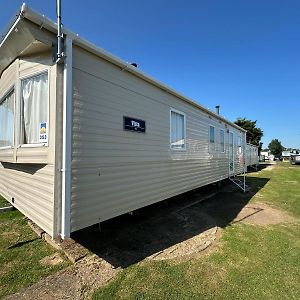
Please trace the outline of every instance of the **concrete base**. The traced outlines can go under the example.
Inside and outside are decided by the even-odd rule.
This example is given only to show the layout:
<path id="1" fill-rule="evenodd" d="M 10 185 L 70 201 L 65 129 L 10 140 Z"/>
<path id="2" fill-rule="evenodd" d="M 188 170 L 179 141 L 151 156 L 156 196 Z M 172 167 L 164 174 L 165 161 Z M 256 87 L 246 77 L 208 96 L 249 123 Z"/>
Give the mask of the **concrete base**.
<path id="1" fill-rule="evenodd" d="M 38 226 L 35 223 L 28 219 L 28 224 L 37 235 L 44 240 L 55 249 L 63 251 L 64 253 L 72 263 L 74 263 L 80 260 L 85 257 L 88 253 L 88 251 L 86 248 L 79 244 L 77 242 L 70 238 L 65 240 L 53 239 L 52 240 L 51 236 L 44 231 Z"/>

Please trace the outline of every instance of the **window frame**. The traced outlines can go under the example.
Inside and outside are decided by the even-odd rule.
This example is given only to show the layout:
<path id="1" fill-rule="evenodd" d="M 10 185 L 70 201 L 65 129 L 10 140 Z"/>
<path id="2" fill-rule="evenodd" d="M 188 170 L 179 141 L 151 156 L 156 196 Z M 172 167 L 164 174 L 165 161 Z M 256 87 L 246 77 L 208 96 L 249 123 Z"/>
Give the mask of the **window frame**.
<path id="1" fill-rule="evenodd" d="M 49 134 L 50 130 L 49 126 L 50 112 L 50 67 L 47 67 L 32 73 L 21 76 L 18 78 L 19 90 L 19 96 L 18 98 L 19 104 L 18 125 L 19 123 L 18 129 L 19 133 L 18 137 L 19 139 L 17 142 L 17 148 L 31 148 L 48 147 L 49 145 Z M 22 81 L 42 75 L 47 73 L 48 87 L 48 97 L 47 118 L 48 134 L 48 138 L 46 143 L 38 143 L 22 144 L 20 140 L 21 135 L 22 131 L 21 127 L 22 125 L 22 102 L 21 98 L 22 92 Z"/>
<path id="2" fill-rule="evenodd" d="M 211 124 L 209 124 L 208 131 L 208 152 L 211 153 L 215 153 L 216 151 L 216 126 L 215 126 Z M 211 130 L 209 129 L 214 128 L 214 139 L 213 146 L 214 144 L 214 149 L 211 148 Z"/>
<path id="3" fill-rule="evenodd" d="M 219 152 L 224 153 L 225 153 L 225 130 L 224 129 L 220 129 L 220 133 L 219 131 L 220 135 L 220 149 L 221 151 Z M 223 132 L 223 148 L 222 148 L 221 144 L 222 146 L 221 139 L 221 132 Z"/>
<path id="4" fill-rule="evenodd" d="M 173 108 L 170 108 L 169 122 L 170 126 L 170 138 L 169 147 L 171 151 L 186 151 L 186 114 L 183 112 Z M 183 125 L 184 143 L 184 147 L 180 148 L 176 148 L 172 147 L 172 112 L 179 114 L 183 116 Z"/>
<path id="5" fill-rule="evenodd" d="M 243 152 L 243 142 L 241 134 L 239 134 L 241 133 L 237 134 L 236 145 L 238 154 L 242 154 Z"/>
<path id="6" fill-rule="evenodd" d="M 12 93 L 14 93 L 14 98 L 13 102 L 14 110 L 13 127 L 13 145 L 9 146 L 4 146 L 0 147 L 0 150 L 14 149 L 15 147 L 15 139 L 16 133 L 15 135 L 16 127 L 15 129 L 16 113 L 16 91 L 15 84 L 14 84 L 10 86 L 0 99 L 0 105 L 4 102 L 7 97 Z"/>

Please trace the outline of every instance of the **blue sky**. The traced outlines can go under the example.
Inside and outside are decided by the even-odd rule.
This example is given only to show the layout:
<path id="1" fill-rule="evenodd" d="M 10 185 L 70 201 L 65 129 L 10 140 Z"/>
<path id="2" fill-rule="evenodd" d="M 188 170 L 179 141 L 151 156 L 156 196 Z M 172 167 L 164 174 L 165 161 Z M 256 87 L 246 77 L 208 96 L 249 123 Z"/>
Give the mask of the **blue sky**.
<path id="1" fill-rule="evenodd" d="M 99 46 L 129 62 L 137 62 L 140 69 L 212 110 L 217 104 L 221 105 L 221 114 L 233 122 L 238 116 L 257 121 L 258 126 L 264 131 L 263 147 L 267 147 L 272 138 L 278 138 L 285 147 L 300 147 L 300 0 L 279 1 L 275 0 L 225 0 L 191 0 L 187 1 L 169 0 L 142 0 L 78 1 L 62 0 L 63 22 L 66 27 Z M 21 5 L 23 1 L 11 0 L 0 0 L 0 27 L 2 32 L 8 22 Z M 55 1 L 28 0 L 27 5 L 55 20 Z"/>

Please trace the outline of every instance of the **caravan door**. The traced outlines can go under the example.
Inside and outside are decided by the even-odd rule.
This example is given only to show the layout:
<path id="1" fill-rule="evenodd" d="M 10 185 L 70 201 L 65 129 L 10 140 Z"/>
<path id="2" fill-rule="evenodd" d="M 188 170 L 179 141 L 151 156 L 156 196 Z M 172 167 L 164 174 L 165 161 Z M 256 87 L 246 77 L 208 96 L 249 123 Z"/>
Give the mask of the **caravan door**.
<path id="1" fill-rule="evenodd" d="M 232 176 L 234 176 L 234 139 L 233 132 L 229 132 L 229 144 L 228 142 L 229 146 L 229 177 Z"/>

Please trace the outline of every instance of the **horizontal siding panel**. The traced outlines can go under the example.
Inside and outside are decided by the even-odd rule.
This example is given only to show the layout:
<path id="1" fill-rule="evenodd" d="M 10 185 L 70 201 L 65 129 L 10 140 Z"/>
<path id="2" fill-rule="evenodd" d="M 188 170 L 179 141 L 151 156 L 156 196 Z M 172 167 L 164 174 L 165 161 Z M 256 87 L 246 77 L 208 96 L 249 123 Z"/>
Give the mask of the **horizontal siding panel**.
<path id="1" fill-rule="evenodd" d="M 73 231 L 109 218 L 176 195 L 184 192 L 228 177 L 229 167 L 229 157 L 227 128 L 235 134 L 235 144 L 239 131 L 235 128 L 218 120 L 199 109 L 164 91 L 74 46 L 73 89 L 72 195 L 71 223 Z M 186 114 L 186 151 L 170 151 L 170 111 L 171 107 Z M 216 149 L 220 149 L 219 130 L 224 129 L 225 133 L 226 152 L 221 154 L 219 150 L 208 154 L 208 138 L 209 124 L 216 127 Z M 146 124 L 146 134 L 123 131 L 123 115 L 144 120 Z M 239 172 L 241 168 L 236 144 L 234 148 L 235 158 L 235 171 Z"/>
<path id="2" fill-rule="evenodd" d="M 99 185 L 87 185 L 81 194 L 73 190 L 73 194 L 79 197 L 85 197 L 85 202 L 71 207 L 76 210 L 78 214 L 82 214 L 81 210 L 88 205 L 90 201 L 87 198 L 95 199 L 90 207 L 95 207 L 97 204 L 101 210 L 100 215 L 105 216 L 104 212 L 105 208 L 113 209 L 113 207 L 119 206 L 126 198 L 133 199 L 136 197 L 140 198 L 140 196 L 145 197 L 147 192 L 159 191 L 160 189 L 167 190 L 178 195 L 184 187 L 192 189 L 217 181 L 225 177 L 220 174 L 220 175 L 217 179 L 215 175 L 201 176 L 192 173 L 187 176 L 170 176 L 165 181 L 160 178 L 154 178 L 145 182 L 142 181 L 133 183 L 121 183 L 118 186 L 118 179 L 114 186 L 105 186 L 101 184 L 102 189 L 100 193 Z M 97 203 L 96 199 L 98 199 L 102 202 Z M 106 194 L 108 195 L 101 196 L 101 195 Z"/>
<path id="3" fill-rule="evenodd" d="M 124 195 L 122 193 L 122 201 L 118 205 L 108 206 L 107 209 L 100 207 L 104 217 L 99 216 L 98 210 L 96 205 L 90 206 L 87 205 L 83 208 L 78 209 L 80 215 L 72 217 L 72 230 L 77 230 L 84 227 L 112 218 L 121 214 L 135 210 L 140 208 L 172 197 L 198 187 L 202 186 L 206 184 L 215 182 L 226 178 L 227 176 L 214 181 L 202 182 L 200 186 L 198 181 L 194 186 L 189 186 L 183 185 L 177 188 L 176 191 L 172 191 L 169 185 L 165 187 L 161 187 L 158 189 L 150 189 L 147 191 L 143 191 L 143 198 L 136 196 L 135 197 Z"/>
<path id="4" fill-rule="evenodd" d="M 13 158 L 14 150 L 12 149 L 0 149 L 0 163 L 1 161 L 6 162 L 14 162 L 14 156 Z"/>
<path id="5" fill-rule="evenodd" d="M 52 203 L 48 202 L 47 203 L 47 198 L 45 199 L 41 197 L 40 196 L 36 189 L 20 187 L 19 186 L 15 186 L 12 182 L 8 181 L 4 185 L 3 183 L 4 189 L 10 190 L 9 194 L 13 195 L 15 202 L 12 204 L 17 207 L 25 207 L 31 211 L 34 211 L 39 214 L 39 216 L 44 218 L 45 220 L 50 219 L 51 219 L 52 209 Z M 36 207 L 35 202 L 40 202 L 39 207 L 39 208 Z M 33 201 L 29 201 L 27 200 L 31 198 L 35 200 Z M 22 197 L 22 201 L 18 201 L 18 200 L 21 196 Z M 11 201 L 11 196 L 10 199 Z"/>
<path id="6" fill-rule="evenodd" d="M 110 197 L 114 197 L 113 194 L 118 192 L 123 195 L 124 193 L 128 192 L 132 194 L 133 192 L 137 192 L 141 189 L 147 188 L 154 189 L 159 185 L 164 186 L 164 185 L 169 186 L 176 189 L 176 184 L 182 184 L 189 185 L 194 180 L 199 183 L 204 182 L 214 181 L 214 179 L 218 179 L 224 175 L 220 173 L 218 177 L 214 173 L 208 174 L 200 174 L 196 171 L 181 175 L 168 173 L 162 174 L 161 177 L 154 177 L 150 175 L 146 176 L 129 175 L 126 177 L 130 177 L 132 182 L 125 178 L 121 179 L 115 179 L 108 181 L 104 180 L 99 185 L 99 181 L 92 182 L 86 183 L 87 184 L 82 183 L 82 187 L 77 193 L 75 188 L 72 192 L 79 197 L 89 196 L 91 192 L 91 194 L 108 194 L 107 199 L 110 199 Z M 167 178 L 163 179 L 164 174 Z"/>
<path id="7" fill-rule="evenodd" d="M 0 166 L 0 194 L 4 196 L 10 203 L 14 197 L 14 203 L 13 205 L 29 218 L 51 235 L 53 234 L 53 209 L 54 205 L 53 201 L 54 193 L 54 165 L 40 165 L 12 164 L 2 163 Z"/>
<path id="8" fill-rule="evenodd" d="M 20 183 L 24 186 L 24 191 L 28 190 L 29 192 L 32 190 L 41 198 L 47 199 L 48 198 L 47 193 L 52 193 L 53 187 L 53 185 L 49 184 L 49 178 L 47 178 L 39 176 L 35 176 L 36 181 L 34 186 L 30 186 L 32 183 L 32 179 L 24 176 L 23 176 L 18 179 Z M 8 173 L 7 172 L 6 177 L 6 178 L 8 182 L 13 182 L 14 180 L 14 174 Z"/>

